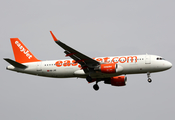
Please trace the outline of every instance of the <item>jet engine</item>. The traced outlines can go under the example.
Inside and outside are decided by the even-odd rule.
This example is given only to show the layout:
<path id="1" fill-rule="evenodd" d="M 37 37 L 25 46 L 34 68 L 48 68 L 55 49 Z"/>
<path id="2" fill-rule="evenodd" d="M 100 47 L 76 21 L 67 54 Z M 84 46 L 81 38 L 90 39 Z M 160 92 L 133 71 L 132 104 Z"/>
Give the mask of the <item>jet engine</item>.
<path id="1" fill-rule="evenodd" d="M 125 76 L 115 76 L 117 77 L 112 77 L 104 81 L 105 84 L 110 84 L 114 86 L 125 86 L 127 81 L 127 77 Z"/>
<path id="2" fill-rule="evenodd" d="M 117 64 L 113 63 L 108 63 L 110 64 L 102 64 L 96 68 L 94 69 L 97 70 L 98 70 L 102 72 L 103 73 L 113 73 L 122 72 L 123 68 L 123 67 Z"/>

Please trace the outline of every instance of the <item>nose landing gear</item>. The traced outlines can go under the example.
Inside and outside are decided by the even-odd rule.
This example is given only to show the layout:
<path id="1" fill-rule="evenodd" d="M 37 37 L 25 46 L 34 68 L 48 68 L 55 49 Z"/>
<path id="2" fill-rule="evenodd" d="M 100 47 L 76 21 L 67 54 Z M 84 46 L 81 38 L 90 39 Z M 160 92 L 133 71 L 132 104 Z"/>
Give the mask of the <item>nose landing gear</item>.
<path id="1" fill-rule="evenodd" d="M 150 84 L 152 81 L 152 79 L 150 77 L 150 72 L 147 73 L 148 81 Z"/>

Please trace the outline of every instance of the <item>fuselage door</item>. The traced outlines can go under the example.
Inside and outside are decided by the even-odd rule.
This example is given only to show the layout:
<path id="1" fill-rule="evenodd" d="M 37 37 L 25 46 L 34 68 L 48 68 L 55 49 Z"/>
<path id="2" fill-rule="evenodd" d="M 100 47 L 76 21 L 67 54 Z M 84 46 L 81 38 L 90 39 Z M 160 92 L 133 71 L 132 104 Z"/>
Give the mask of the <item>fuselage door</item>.
<path id="1" fill-rule="evenodd" d="M 40 71 L 41 73 L 42 69 L 42 62 L 37 62 L 37 71 Z"/>
<path id="2" fill-rule="evenodd" d="M 145 59 L 145 64 L 151 64 L 151 55 L 146 54 Z"/>

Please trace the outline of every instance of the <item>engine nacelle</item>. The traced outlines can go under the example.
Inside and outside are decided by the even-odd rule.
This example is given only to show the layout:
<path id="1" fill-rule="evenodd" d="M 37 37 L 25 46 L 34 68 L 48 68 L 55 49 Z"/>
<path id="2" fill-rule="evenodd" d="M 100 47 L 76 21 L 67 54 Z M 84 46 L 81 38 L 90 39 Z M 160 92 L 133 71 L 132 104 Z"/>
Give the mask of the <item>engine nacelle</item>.
<path id="1" fill-rule="evenodd" d="M 123 76 L 115 76 L 117 77 L 112 77 L 109 79 L 104 81 L 105 84 L 110 84 L 114 86 L 125 86 L 127 82 L 127 77 Z"/>
<path id="2" fill-rule="evenodd" d="M 123 67 L 119 65 L 114 63 L 109 63 L 111 64 L 101 64 L 99 68 L 98 69 L 103 73 L 114 73 L 121 72 L 123 69 Z"/>

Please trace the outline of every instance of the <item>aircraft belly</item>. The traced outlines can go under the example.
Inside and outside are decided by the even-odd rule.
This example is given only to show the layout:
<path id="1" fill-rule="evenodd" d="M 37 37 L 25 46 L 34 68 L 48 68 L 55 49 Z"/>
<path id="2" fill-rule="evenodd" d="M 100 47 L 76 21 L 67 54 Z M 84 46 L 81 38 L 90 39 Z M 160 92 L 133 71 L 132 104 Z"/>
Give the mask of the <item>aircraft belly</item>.
<path id="1" fill-rule="evenodd" d="M 57 71 L 55 73 L 56 76 L 59 77 L 74 77 L 74 72 L 76 69 L 72 67 L 66 67 L 68 68 L 63 68 L 57 69 Z"/>
<path id="2" fill-rule="evenodd" d="M 139 68 L 138 64 L 129 64 L 127 65 L 122 65 L 123 69 L 123 74 L 127 74 L 138 73 L 139 72 Z"/>
<path id="3" fill-rule="evenodd" d="M 137 64 L 135 65 L 129 65 L 124 67 L 124 73 L 127 74 L 133 74 L 142 73 L 153 72 L 157 72 L 158 71 L 157 66 L 156 66 L 152 64 Z"/>
<path id="4" fill-rule="evenodd" d="M 43 69 L 43 74 L 44 76 L 55 77 L 59 78 L 60 76 L 60 78 L 69 77 L 76 77 L 74 75 L 74 71 L 75 71 L 78 69 L 74 67 L 59 67 L 61 68 L 55 67 L 47 68 L 49 67 L 47 67 Z"/>
<path id="5" fill-rule="evenodd" d="M 139 64 L 135 64 L 123 65 L 124 71 L 123 69 L 123 74 L 135 74 L 139 73 L 152 72 L 153 68 L 152 70 L 152 65 L 151 64 L 137 63 Z"/>

